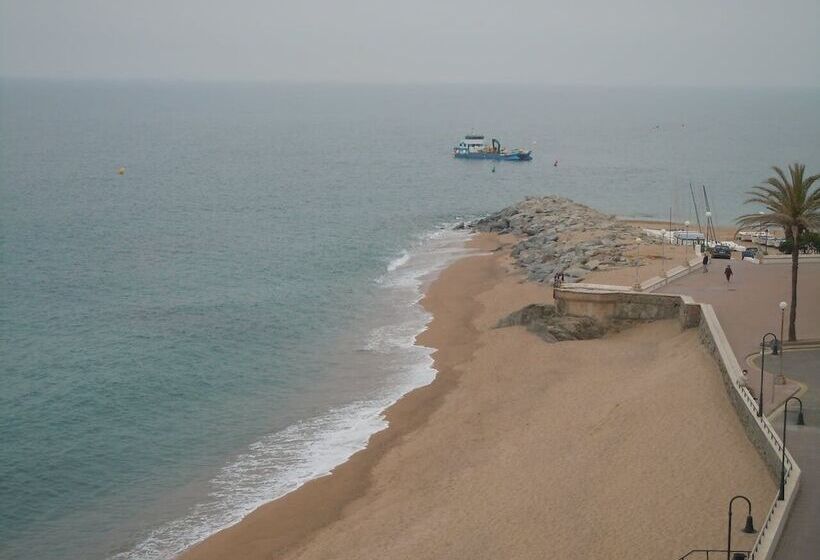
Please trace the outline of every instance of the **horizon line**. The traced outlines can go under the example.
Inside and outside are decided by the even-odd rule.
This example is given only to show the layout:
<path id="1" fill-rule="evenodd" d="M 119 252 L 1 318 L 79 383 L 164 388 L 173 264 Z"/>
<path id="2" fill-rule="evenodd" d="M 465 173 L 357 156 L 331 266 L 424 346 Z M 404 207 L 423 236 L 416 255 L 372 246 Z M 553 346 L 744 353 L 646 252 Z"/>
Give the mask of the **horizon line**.
<path id="1" fill-rule="evenodd" d="M 655 89 L 679 88 L 684 89 L 749 89 L 772 90 L 813 90 L 820 89 L 820 84 L 775 84 L 696 84 L 674 83 L 626 83 L 503 81 L 494 82 L 486 81 L 432 81 L 428 80 L 408 81 L 354 81 L 309 79 L 293 80 L 259 79 L 248 78 L 240 79 L 196 78 L 184 77 L 149 77 L 145 76 L 133 77 L 124 76 L 114 77 L 79 76 L 74 77 L 60 76 L 0 74 L 0 80 L 9 81 L 53 82 L 142 83 L 224 85 L 268 85 L 291 86 L 336 86 L 407 87 L 457 86 L 508 87 L 581 88 L 616 89 L 642 88 Z"/>

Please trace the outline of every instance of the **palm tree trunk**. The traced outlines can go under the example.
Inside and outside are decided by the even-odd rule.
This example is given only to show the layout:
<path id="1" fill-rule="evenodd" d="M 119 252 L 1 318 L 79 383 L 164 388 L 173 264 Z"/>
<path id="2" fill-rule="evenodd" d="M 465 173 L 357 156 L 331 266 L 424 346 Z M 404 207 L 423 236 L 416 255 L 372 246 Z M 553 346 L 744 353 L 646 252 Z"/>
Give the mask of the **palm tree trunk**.
<path id="1" fill-rule="evenodd" d="M 796 341 L 796 321 L 797 299 L 798 268 L 799 258 L 799 231 L 797 226 L 792 226 L 792 233 L 793 245 L 792 252 L 792 264 L 791 301 L 789 323 L 789 328 L 788 341 Z"/>

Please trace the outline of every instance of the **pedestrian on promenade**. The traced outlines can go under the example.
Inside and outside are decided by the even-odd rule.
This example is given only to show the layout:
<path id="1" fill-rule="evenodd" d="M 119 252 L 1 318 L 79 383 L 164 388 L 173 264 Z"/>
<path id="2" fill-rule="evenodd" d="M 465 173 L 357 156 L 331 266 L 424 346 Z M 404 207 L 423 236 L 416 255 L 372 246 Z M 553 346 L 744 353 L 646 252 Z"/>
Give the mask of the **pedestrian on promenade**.
<path id="1" fill-rule="evenodd" d="M 727 264 L 727 265 L 724 271 L 724 274 L 727 280 L 727 282 L 731 282 L 731 278 L 733 275 L 733 271 L 730 264 Z"/>
<path id="2" fill-rule="evenodd" d="M 707 253 L 704 253 L 702 261 L 703 267 L 703 273 L 707 273 L 708 271 L 708 267 L 709 257 Z"/>

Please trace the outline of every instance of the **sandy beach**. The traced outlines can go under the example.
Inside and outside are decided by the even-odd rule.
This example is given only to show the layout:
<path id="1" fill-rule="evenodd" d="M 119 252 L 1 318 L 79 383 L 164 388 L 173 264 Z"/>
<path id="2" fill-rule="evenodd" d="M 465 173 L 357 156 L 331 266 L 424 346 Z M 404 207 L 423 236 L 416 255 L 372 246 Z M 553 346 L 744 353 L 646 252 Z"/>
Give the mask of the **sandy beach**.
<path id="1" fill-rule="evenodd" d="M 548 344 L 520 327 L 493 329 L 498 319 L 526 304 L 551 300 L 550 288 L 521 280 L 508 255 L 509 239 L 481 233 L 471 243 L 489 254 L 464 258 L 449 267 L 431 284 L 422 303 L 435 317 L 417 342 L 435 348 L 436 381 L 407 395 L 386 412 L 391 427 L 373 436 L 368 447 L 326 476 L 256 510 L 238 524 L 211 537 L 184 553 L 183 559 L 460 558 L 586 558 L 602 556 L 643 558 L 680 556 L 694 548 L 725 547 L 726 505 L 734 494 L 750 496 L 756 517 L 761 520 L 775 493 L 775 484 L 745 435 L 727 399 L 714 362 L 698 344 L 695 330 L 684 331 L 672 320 L 643 325 L 599 339 Z M 735 531 L 737 547 L 749 546 L 754 539 Z"/>

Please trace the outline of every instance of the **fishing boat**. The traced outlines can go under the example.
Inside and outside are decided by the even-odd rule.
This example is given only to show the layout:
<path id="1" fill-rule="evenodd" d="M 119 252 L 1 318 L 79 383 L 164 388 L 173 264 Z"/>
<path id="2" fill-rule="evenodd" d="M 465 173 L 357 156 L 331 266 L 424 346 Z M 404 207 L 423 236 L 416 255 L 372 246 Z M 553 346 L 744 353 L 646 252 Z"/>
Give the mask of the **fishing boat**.
<path id="1" fill-rule="evenodd" d="M 492 138 L 489 146 L 485 142 L 485 137 L 482 135 L 466 135 L 462 141 L 453 148 L 453 154 L 455 158 L 464 159 L 472 159 L 510 161 L 528 161 L 532 159 L 532 150 L 516 149 L 509 151 L 501 145 L 497 139 Z"/>

